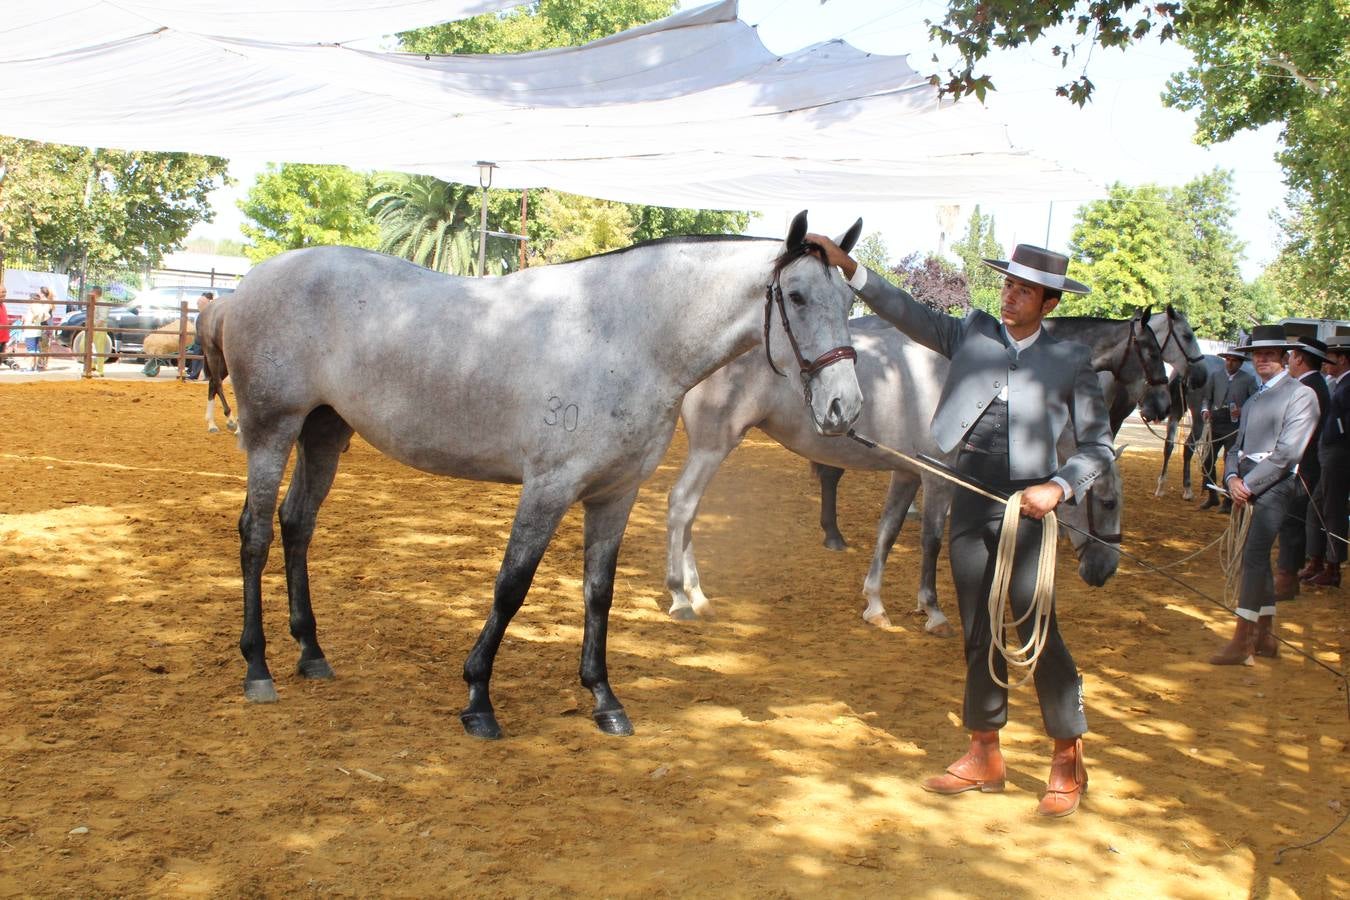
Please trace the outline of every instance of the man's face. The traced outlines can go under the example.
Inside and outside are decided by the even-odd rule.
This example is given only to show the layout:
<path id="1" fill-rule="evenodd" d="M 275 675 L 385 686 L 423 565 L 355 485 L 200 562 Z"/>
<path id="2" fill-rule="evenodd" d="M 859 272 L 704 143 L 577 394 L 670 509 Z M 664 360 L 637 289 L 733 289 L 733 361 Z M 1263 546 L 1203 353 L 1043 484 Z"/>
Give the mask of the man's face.
<path id="1" fill-rule="evenodd" d="M 1325 371 L 1332 377 L 1338 377 L 1350 368 L 1350 354 L 1341 351 L 1331 350 L 1328 354 L 1330 358 L 1325 364 Z"/>
<path id="2" fill-rule="evenodd" d="M 1044 301 L 1044 287 L 1009 276 L 1006 276 L 1001 295 L 1001 320 L 1011 330 L 1020 330 L 1039 325 L 1044 316 L 1054 309 L 1059 299 Z"/>
<path id="3" fill-rule="evenodd" d="M 1270 348 L 1254 349 L 1252 354 L 1253 364 L 1259 377 L 1265 382 L 1280 372 L 1284 367 L 1286 359 L 1285 351 Z"/>
<path id="4" fill-rule="evenodd" d="M 1226 356 L 1223 357 L 1227 373 L 1231 375 L 1237 373 L 1242 364 L 1242 360 L 1239 358 Z"/>

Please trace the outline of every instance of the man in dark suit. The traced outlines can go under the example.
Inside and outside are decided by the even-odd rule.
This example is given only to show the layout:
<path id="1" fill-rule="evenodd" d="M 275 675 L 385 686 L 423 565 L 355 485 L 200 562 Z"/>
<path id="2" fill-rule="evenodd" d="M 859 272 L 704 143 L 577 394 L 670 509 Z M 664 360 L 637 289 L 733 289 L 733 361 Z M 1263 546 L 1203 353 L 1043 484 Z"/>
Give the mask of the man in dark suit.
<path id="1" fill-rule="evenodd" d="M 1251 665 L 1258 646 L 1264 647 L 1263 656 L 1274 656 L 1278 643 L 1274 635 L 1276 604 L 1270 558 L 1271 548 L 1287 514 L 1295 483 L 1294 472 L 1318 422 L 1317 400 L 1313 390 L 1290 377 L 1284 366 L 1290 345 L 1279 325 L 1256 326 L 1249 343 L 1237 350 L 1250 351 L 1261 385 L 1243 413 L 1233 451 L 1225 457 L 1224 485 L 1235 506 L 1251 505 L 1251 521 L 1242 553 L 1236 627 L 1232 639 L 1209 660 L 1214 665 Z"/>
<path id="2" fill-rule="evenodd" d="M 1226 462 L 1236 437 L 1243 405 L 1257 390 L 1256 378 L 1242 368 L 1246 356 L 1232 350 L 1224 350 L 1218 354 L 1224 361 L 1226 370 L 1223 376 L 1212 377 L 1208 380 L 1201 406 L 1203 418 L 1211 424 L 1211 438 L 1204 475 L 1206 484 L 1218 484 L 1216 473 L 1219 451 L 1223 450 Z M 1200 509 L 1206 509 L 1219 505 L 1217 491 L 1210 489 Z M 1219 511 L 1226 514 L 1231 508 L 1231 500 L 1225 496 Z"/>
<path id="3" fill-rule="evenodd" d="M 999 319 L 977 310 L 960 320 L 930 309 L 857 263 L 825 237 L 807 236 L 823 248 L 828 262 L 838 266 L 866 304 L 911 338 L 952 360 L 930 428 L 941 450 L 958 452 L 955 465 L 960 472 L 1009 494 L 1022 490 L 1021 511 L 1025 519 L 1018 531 L 1009 595 L 1015 619 L 1027 613 L 1034 594 L 1043 517 L 1061 502 L 1081 497 L 1114 460 L 1108 416 L 1086 346 L 1056 339 L 1042 329 L 1041 320 L 1056 306 L 1063 292 L 1088 293 L 1087 287 L 1066 277 L 1068 257 L 1036 247 L 1019 244 L 1010 260 L 983 260 L 1005 276 Z M 942 775 L 926 780 L 924 789 L 941 794 L 1002 791 L 1006 775 L 998 735 L 1007 720 L 1007 667 L 1002 655 L 989 653 L 994 632 L 987 607 L 1005 505 L 959 489 L 951 507 L 950 554 L 961 614 L 967 669 L 962 721 L 972 734 L 969 751 Z M 1087 783 L 1081 737 L 1087 729 L 1080 677 L 1051 612 L 1048 637 L 1034 676 L 1046 730 L 1055 741 L 1050 776 L 1037 812 L 1047 817 L 1074 813 Z M 1061 466 L 1055 445 L 1067 426 L 1077 448 Z M 1023 641 L 1030 637 L 1030 622 L 1022 626 Z"/>
<path id="4" fill-rule="evenodd" d="M 1318 423 L 1298 465 L 1296 482 L 1292 489 L 1289 512 L 1279 531 L 1279 550 L 1274 589 L 1276 601 L 1293 600 L 1299 593 L 1298 571 L 1305 565 L 1308 509 L 1309 499 L 1320 478 L 1319 444 L 1322 427 L 1322 417 L 1329 407 L 1330 397 L 1326 382 L 1320 372 L 1322 364 L 1328 359 L 1326 345 L 1314 337 L 1298 337 L 1289 355 L 1288 372 L 1291 377 L 1314 391 L 1318 405 Z M 1279 644 L 1272 640 L 1265 646 L 1258 646 L 1257 655 L 1274 655 Z"/>
<path id="5" fill-rule="evenodd" d="M 1350 336 L 1335 336 L 1326 341 L 1329 360 L 1324 367 L 1330 393 L 1330 402 L 1324 411 L 1319 446 L 1320 477 L 1309 507 L 1307 538 L 1308 566 L 1298 574 L 1303 583 L 1319 587 L 1340 587 L 1340 564 L 1346 559 L 1347 515 L 1347 491 L 1350 487 L 1350 375 Z"/>

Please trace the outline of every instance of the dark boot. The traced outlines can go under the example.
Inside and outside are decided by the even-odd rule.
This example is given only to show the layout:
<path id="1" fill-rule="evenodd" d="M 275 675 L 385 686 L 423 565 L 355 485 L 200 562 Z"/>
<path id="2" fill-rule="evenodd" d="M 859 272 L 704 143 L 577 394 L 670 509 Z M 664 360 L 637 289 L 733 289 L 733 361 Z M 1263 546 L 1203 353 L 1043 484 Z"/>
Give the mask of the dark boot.
<path id="1" fill-rule="evenodd" d="M 1209 660 L 1212 665 L 1254 665 L 1253 655 L 1255 648 L 1255 623 L 1238 616 L 1233 638 Z"/>
<path id="2" fill-rule="evenodd" d="M 1318 576 L 1325 565 L 1325 560 L 1321 557 L 1310 557 L 1306 565 L 1296 574 L 1301 582 L 1307 583 L 1313 578 Z"/>
<path id="3" fill-rule="evenodd" d="M 1041 799 L 1036 811 L 1038 815 L 1046 817 L 1065 817 L 1076 811 L 1088 784 L 1088 777 L 1084 766 L 1081 736 L 1073 739 L 1055 739 L 1055 748 L 1046 792 Z"/>
<path id="4" fill-rule="evenodd" d="M 1214 507 L 1218 505 L 1218 496 L 1216 491 L 1212 490 L 1208 490 L 1206 500 L 1200 505 L 1199 509 L 1206 510 Z"/>
<path id="5" fill-rule="evenodd" d="M 970 748 L 968 753 L 951 765 L 944 774 L 927 779 L 922 785 L 924 790 L 934 793 L 949 795 L 975 790 L 988 793 L 1004 791 L 1005 768 L 999 745 L 999 734 L 995 731 L 972 732 Z"/>
<path id="6" fill-rule="evenodd" d="M 1297 573 L 1286 569 L 1276 569 L 1274 581 L 1274 598 L 1278 603 L 1295 599 L 1301 590 Z"/>
<path id="7" fill-rule="evenodd" d="M 1232 509 L 1232 502 L 1229 497 L 1225 496 L 1218 510 L 1219 513 L 1224 514 L 1230 514 Z"/>
<path id="8" fill-rule="evenodd" d="M 1340 587 L 1340 564 L 1335 562 L 1327 562 L 1316 576 L 1308 580 L 1308 585 L 1316 587 Z"/>
<path id="9" fill-rule="evenodd" d="M 1257 621 L 1254 655 L 1269 658 L 1276 658 L 1279 653 L 1279 642 L 1274 633 L 1275 621 L 1275 615 L 1262 615 Z"/>

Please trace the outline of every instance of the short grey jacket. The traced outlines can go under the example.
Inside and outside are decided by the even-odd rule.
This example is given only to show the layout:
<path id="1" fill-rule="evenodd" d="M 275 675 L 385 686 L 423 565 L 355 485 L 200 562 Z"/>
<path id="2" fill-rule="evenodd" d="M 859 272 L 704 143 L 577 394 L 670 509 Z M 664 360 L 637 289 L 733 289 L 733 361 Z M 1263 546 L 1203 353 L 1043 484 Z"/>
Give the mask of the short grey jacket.
<path id="1" fill-rule="evenodd" d="M 992 399 L 1008 385 L 1009 476 L 1015 480 L 1047 480 L 1056 475 L 1072 486 L 1074 498 L 1079 498 L 1114 459 L 1108 416 L 1098 379 L 1091 368 L 1089 348 L 1078 343 L 1058 340 L 1043 330 L 1033 345 L 1018 354 L 1004 342 L 1002 323 L 986 313 L 975 310 L 960 320 L 931 309 L 870 271 L 859 296 L 880 315 L 911 338 L 950 359 L 952 364 L 930 427 L 934 438 L 945 453 L 959 445 Z M 1056 451 L 1057 440 L 1070 422 L 1072 426 L 1076 453 L 1060 465 Z"/>
<path id="2" fill-rule="evenodd" d="M 1313 390 L 1287 374 L 1276 385 L 1252 397 L 1245 405 L 1240 422 L 1234 452 L 1226 455 L 1224 480 L 1240 474 L 1248 489 L 1258 495 L 1288 475 L 1299 461 L 1317 425 L 1319 414 L 1317 397 Z M 1250 458 L 1253 454 L 1270 454 L 1253 464 Z"/>
<path id="3" fill-rule="evenodd" d="M 1225 409 L 1232 403 L 1237 403 L 1239 407 L 1243 407 L 1250 397 L 1255 394 L 1259 386 L 1254 376 L 1244 370 L 1240 369 L 1229 381 L 1226 371 L 1211 374 L 1202 403 L 1202 409 L 1211 411 Z"/>

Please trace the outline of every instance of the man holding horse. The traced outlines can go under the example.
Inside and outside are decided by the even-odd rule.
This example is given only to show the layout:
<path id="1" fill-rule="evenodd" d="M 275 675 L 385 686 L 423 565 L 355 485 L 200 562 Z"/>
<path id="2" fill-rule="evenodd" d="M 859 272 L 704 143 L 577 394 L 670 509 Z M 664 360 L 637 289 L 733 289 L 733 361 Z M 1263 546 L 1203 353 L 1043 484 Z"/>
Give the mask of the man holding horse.
<path id="1" fill-rule="evenodd" d="M 978 309 L 960 320 L 931 309 L 858 264 L 826 238 L 809 234 L 867 305 L 911 338 L 952 360 L 930 429 L 943 452 L 956 452 L 957 472 L 1007 495 L 1020 491 L 1021 522 L 1008 590 L 1015 620 L 1030 610 L 1038 576 L 1037 548 L 1044 525 L 1041 519 L 1061 503 L 1081 497 L 1113 461 L 1108 415 L 1086 346 L 1056 339 L 1042 329 L 1042 319 L 1057 306 L 1063 292 L 1087 293 L 1090 288 L 1066 277 L 1068 257 L 1029 245 L 1018 245 L 1010 261 L 986 259 L 985 264 L 1005 274 L 999 320 Z M 994 627 L 988 608 L 1005 505 L 959 488 L 951 510 L 950 553 L 962 622 L 967 671 L 962 721 L 972 734 L 968 753 L 922 787 L 944 796 L 968 791 L 997 792 L 1004 789 L 1005 773 L 998 732 L 1007 722 L 1007 664 L 1000 653 L 990 654 Z M 1074 813 L 1087 784 L 1081 738 L 1087 729 L 1080 676 L 1050 610 L 1046 641 L 1033 673 L 1046 729 L 1055 742 L 1051 773 L 1037 814 L 1056 817 Z M 1057 458 L 1056 443 L 1067 426 L 1076 450 L 1062 465 Z M 1033 627 L 1029 620 L 1018 625 L 1025 642 Z"/>
<path id="2" fill-rule="evenodd" d="M 1217 484 L 1216 469 L 1219 450 L 1223 450 L 1226 463 L 1235 441 L 1244 404 L 1257 390 L 1257 384 L 1252 375 L 1241 368 L 1247 357 L 1235 350 L 1223 350 L 1218 355 L 1224 360 L 1225 377 L 1212 377 L 1201 406 L 1203 418 L 1210 426 L 1212 436 L 1210 445 L 1205 451 L 1204 477 L 1206 485 Z M 1207 488 L 1207 497 L 1200 509 L 1208 509 L 1219 505 L 1221 514 L 1231 511 L 1231 500 L 1226 494 L 1221 505 L 1215 488 Z"/>

